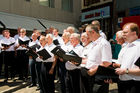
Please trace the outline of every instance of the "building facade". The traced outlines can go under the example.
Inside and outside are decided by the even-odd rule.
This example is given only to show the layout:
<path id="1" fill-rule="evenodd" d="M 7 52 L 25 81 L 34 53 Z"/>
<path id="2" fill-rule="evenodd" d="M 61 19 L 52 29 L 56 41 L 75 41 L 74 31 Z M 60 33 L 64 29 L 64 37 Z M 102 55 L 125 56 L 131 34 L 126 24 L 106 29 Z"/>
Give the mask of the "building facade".
<path id="1" fill-rule="evenodd" d="M 27 30 L 31 30 L 35 28 L 38 29 L 44 30 L 45 28 L 41 26 L 39 22 L 41 22 L 44 26 L 48 27 L 53 26 L 57 28 L 62 31 L 65 28 L 70 25 L 73 26 L 77 26 L 80 21 L 78 20 L 80 20 L 81 4 L 81 0 L 0 0 L 0 21 L 7 26 L 6 27 L 6 28 L 17 29 L 17 27 L 23 27 L 27 29 Z M 2 27 L 1 24 L 0 27 Z"/>
<path id="2" fill-rule="evenodd" d="M 93 20 L 97 20 L 100 21 L 101 27 L 101 28 L 106 35 L 107 35 L 108 39 L 110 39 L 112 35 L 112 29 L 113 25 L 111 24 L 113 24 L 112 19 L 113 21 L 113 1 L 111 0 L 82 0 L 82 10 L 81 21 L 82 25 L 85 24 L 90 24 Z"/>
<path id="3" fill-rule="evenodd" d="M 120 0 L 116 0 L 116 12 L 117 10 L 116 14 L 118 19 L 118 27 L 121 28 L 122 28 L 122 26 L 126 23 L 130 22 L 134 22 L 138 24 L 140 27 L 140 0 L 124 0 L 126 1 Z"/>

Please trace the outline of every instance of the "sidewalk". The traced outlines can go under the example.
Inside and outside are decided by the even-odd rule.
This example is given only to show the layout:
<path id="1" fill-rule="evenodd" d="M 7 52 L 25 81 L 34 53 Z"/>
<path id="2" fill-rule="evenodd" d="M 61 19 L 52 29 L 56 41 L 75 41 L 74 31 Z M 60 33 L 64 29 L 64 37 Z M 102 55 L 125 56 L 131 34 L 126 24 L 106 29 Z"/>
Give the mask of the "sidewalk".
<path id="1" fill-rule="evenodd" d="M 28 82 L 24 82 L 20 80 L 18 80 L 14 81 L 9 79 L 7 82 L 3 82 L 4 80 L 5 79 L 0 79 L 0 93 L 13 93 L 13 92 L 25 87 L 29 85 L 29 83 Z"/>
<path id="2" fill-rule="evenodd" d="M 4 80 L 5 79 L 0 79 L 0 93 L 39 93 L 39 91 L 36 91 L 36 87 L 28 88 L 29 82 L 28 80 L 28 82 L 24 82 L 20 80 L 12 81 L 14 80 L 8 80 L 8 81 L 7 83 L 3 82 Z M 109 93 L 118 93 L 117 88 L 117 84 L 115 83 L 111 84 L 110 83 L 109 89 Z M 55 93 L 61 93 L 60 89 L 60 85 L 55 79 L 55 86 L 56 88 Z"/>

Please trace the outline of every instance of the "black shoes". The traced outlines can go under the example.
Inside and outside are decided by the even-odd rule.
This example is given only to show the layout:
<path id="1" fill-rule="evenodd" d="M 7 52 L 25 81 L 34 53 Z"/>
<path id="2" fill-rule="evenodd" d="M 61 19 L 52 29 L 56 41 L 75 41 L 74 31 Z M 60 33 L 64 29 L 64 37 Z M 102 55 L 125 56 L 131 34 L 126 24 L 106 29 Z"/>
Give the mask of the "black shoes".
<path id="1" fill-rule="evenodd" d="M 31 84 L 30 83 L 29 88 L 36 86 L 36 84 Z"/>
<path id="2" fill-rule="evenodd" d="M 40 87 L 38 85 L 36 91 L 40 90 Z"/>
<path id="3" fill-rule="evenodd" d="M 7 82 L 8 80 L 9 79 L 5 79 L 4 82 Z"/>

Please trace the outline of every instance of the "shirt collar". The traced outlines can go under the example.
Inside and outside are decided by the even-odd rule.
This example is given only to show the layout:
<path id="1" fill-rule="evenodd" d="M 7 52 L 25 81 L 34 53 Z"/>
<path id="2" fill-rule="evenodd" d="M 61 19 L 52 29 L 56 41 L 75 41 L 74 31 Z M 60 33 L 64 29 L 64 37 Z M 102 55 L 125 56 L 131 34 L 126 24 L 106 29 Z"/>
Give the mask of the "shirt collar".
<path id="1" fill-rule="evenodd" d="M 128 46 L 136 45 L 140 44 L 140 39 L 138 39 L 130 43 L 128 43 Z"/>
<path id="2" fill-rule="evenodd" d="M 93 42 L 97 44 L 101 41 L 102 38 L 101 35 L 96 41 Z"/>

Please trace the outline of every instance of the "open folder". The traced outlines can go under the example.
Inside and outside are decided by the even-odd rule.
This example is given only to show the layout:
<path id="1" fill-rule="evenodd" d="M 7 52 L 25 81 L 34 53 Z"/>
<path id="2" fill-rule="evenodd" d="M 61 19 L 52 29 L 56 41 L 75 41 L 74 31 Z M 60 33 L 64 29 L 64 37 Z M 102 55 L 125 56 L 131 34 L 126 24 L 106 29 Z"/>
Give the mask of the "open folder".
<path id="1" fill-rule="evenodd" d="M 59 45 L 60 44 L 58 40 L 59 39 L 55 39 L 54 41 L 53 39 L 53 43 L 56 45 Z"/>
<path id="2" fill-rule="evenodd" d="M 81 64 L 82 60 L 82 58 L 77 55 L 73 50 L 69 52 L 65 52 L 61 47 L 58 46 L 54 48 L 51 52 L 55 55 L 56 55 L 61 58 L 65 61 L 76 62 L 77 64 L 76 63 L 77 66 Z"/>
<path id="3" fill-rule="evenodd" d="M 115 69 L 110 67 L 104 67 L 99 65 L 95 76 L 96 76 L 101 79 L 104 80 L 112 79 L 113 82 L 117 82 L 119 79 L 119 74 L 118 76 L 115 72 Z"/>
<path id="4" fill-rule="evenodd" d="M 27 48 L 30 48 L 34 50 L 35 52 L 37 47 L 38 50 L 41 46 L 37 44 L 35 44 Z"/>
<path id="5" fill-rule="evenodd" d="M 45 49 L 44 49 L 37 51 L 37 52 L 30 48 L 29 49 L 26 53 L 30 56 L 32 56 L 35 60 L 38 56 L 42 56 L 44 61 L 45 60 L 46 60 L 51 57 L 51 56 L 47 50 Z"/>
<path id="6" fill-rule="evenodd" d="M 134 64 L 139 67 L 140 67 L 140 56 Z"/>
<path id="7" fill-rule="evenodd" d="M 30 40 L 23 41 L 20 39 L 18 39 L 19 46 L 20 45 L 28 45 Z"/>
<path id="8" fill-rule="evenodd" d="M 16 43 L 6 44 L 2 44 L 4 43 L 0 44 L 4 47 L 9 47 L 15 44 Z"/>

